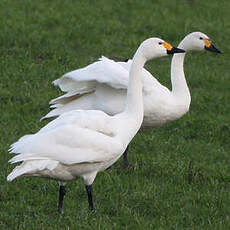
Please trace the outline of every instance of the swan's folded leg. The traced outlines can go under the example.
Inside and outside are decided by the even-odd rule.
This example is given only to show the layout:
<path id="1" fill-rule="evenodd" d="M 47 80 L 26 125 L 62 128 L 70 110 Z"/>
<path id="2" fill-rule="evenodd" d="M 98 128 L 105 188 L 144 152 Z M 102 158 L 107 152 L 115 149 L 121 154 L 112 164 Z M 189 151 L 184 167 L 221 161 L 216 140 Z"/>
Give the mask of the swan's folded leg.
<path id="1" fill-rule="evenodd" d="M 129 145 L 128 145 L 124 153 L 123 154 L 124 164 L 124 168 L 127 168 L 131 165 L 128 159 L 128 153 Z"/>
<path id="2" fill-rule="evenodd" d="M 58 213 L 61 213 L 63 209 L 64 195 L 65 197 L 66 191 L 65 186 L 61 183 L 60 182 L 59 189 L 59 196 L 58 209 Z"/>
<path id="3" fill-rule="evenodd" d="M 86 191 L 87 191 L 88 199 L 89 207 L 91 211 L 95 210 L 93 199 L 93 190 L 92 185 L 85 185 Z"/>

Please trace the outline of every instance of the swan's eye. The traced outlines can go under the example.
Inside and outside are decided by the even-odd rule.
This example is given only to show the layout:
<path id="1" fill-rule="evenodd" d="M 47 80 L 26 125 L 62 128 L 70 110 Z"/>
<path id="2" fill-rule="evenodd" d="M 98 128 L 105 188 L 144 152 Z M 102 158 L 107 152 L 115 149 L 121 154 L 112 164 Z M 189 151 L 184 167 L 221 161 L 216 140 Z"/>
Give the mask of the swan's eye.
<path id="1" fill-rule="evenodd" d="M 201 37 L 198 39 L 202 40 L 204 38 Z"/>
<path id="2" fill-rule="evenodd" d="M 161 45 L 164 43 L 162 42 L 157 43 L 160 45 Z"/>

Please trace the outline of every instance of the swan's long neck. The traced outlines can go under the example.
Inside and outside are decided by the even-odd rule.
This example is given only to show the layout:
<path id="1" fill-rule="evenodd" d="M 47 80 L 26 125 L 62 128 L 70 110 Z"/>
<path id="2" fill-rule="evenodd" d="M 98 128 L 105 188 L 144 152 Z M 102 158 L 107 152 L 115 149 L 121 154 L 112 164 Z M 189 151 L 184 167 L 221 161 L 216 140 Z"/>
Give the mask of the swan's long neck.
<path id="1" fill-rule="evenodd" d="M 143 107 L 142 88 L 142 82 L 141 78 L 142 68 L 143 68 L 146 61 L 146 59 L 143 55 L 140 48 L 136 51 L 136 52 L 133 58 L 133 62 L 132 63 L 129 74 L 129 80 L 127 94 L 126 105 L 125 112 L 129 113 L 133 115 L 137 115 L 142 121 L 143 119 Z"/>
<path id="2" fill-rule="evenodd" d="M 182 99 L 187 101 L 190 105 L 191 96 L 190 95 L 189 88 L 188 88 L 184 73 L 184 66 L 183 68 L 184 63 L 185 53 L 177 53 L 179 54 L 174 54 L 172 59 L 171 66 L 171 77 L 172 89 L 172 93 L 176 96 Z M 184 45 L 184 40 L 182 40 L 178 47 L 179 48 L 186 50 L 185 43 Z"/>

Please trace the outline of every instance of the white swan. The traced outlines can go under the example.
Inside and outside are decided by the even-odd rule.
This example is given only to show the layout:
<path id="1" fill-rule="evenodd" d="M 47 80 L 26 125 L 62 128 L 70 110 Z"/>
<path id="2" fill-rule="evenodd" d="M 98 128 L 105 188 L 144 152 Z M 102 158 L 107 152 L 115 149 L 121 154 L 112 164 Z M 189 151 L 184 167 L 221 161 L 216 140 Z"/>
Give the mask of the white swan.
<path id="1" fill-rule="evenodd" d="M 90 208 L 94 209 L 92 193 L 92 184 L 98 172 L 103 171 L 114 163 L 122 154 L 139 129 L 143 120 L 143 108 L 141 72 L 145 62 L 150 59 L 164 56 L 168 53 L 181 52 L 185 51 L 175 48 L 162 40 L 157 38 L 151 38 L 144 41 L 135 53 L 131 67 L 127 93 L 127 102 L 124 111 L 114 116 L 110 116 L 101 111 L 93 110 L 88 111 L 84 110 L 75 110 L 65 113 L 45 126 L 41 130 L 34 134 L 24 136 L 11 146 L 10 152 L 18 154 L 9 161 L 10 163 L 23 162 L 18 166 L 8 175 L 7 180 L 10 181 L 18 177 L 24 176 L 37 177 L 45 177 L 61 181 L 59 191 L 59 200 L 58 211 L 61 213 L 65 191 L 64 182 L 73 180 L 79 177 L 83 178 L 87 193 Z"/>
<path id="2" fill-rule="evenodd" d="M 62 91 L 67 92 L 66 94 L 50 101 L 52 110 L 40 120 L 56 117 L 65 112 L 75 109 L 92 109 L 101 110 L 110 115 L 120 113 L 124 108 L 129 76 L 129 70 L 133 61 L 123 62 L 116 62 L 103 56 L 99 61 L 80 69 L 68 73 L 53 82 L 55 86 L 59 86 Z M 148 71 L 143 68 L 142 72 L 143 88 L 144 114 L 144 119 L 142 125 L 143 128 L 159 126 L 171 121 L 178 119 L 184 115 L 189 109 L 191 98 L 184 74 L 183 66 L 185 53 L 174 54 L 171 64 L 171 75 L 172 91 L 159 83 Z M 211 42 L 208 36 L 200 32 L 194 32 L 187 35 L 180 43 L 178 47 L 186 51 L 195 50 L 208 50 L 216 52 L 220 52 Z M 124 158 L 126 168 L 129 164 L 126 151 L 125 150 Z"/>

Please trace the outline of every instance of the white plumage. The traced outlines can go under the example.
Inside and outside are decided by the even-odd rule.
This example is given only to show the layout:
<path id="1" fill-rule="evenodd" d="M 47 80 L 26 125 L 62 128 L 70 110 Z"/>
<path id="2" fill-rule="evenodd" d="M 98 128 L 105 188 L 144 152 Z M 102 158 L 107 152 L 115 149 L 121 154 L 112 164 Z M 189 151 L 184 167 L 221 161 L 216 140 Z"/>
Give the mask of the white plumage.
<path id="1" fill-rule="evenodd" d="M 142 85 L 140 75 L 145 62 L 149 59 L 164 56 L 169 52 L 165 47 L 176 52 L 183 52 L 181 50 L 173 48 L 162 40 L 157 38 L 151 38 L 144 41 L 140 46 L 134 56 L 130 72 L 127 95 L 127 102 L 124 111 L 112 117 L 101 111 L 93 110 L 89 111 L 83 110 L 73 110 L 63 114 L 59 117 L 48 124 L 35 134 L 27 135 L 23 137 L 11 146 L 10 152 L 18 154 L 10 160 L 10 163 L 23 162 L 18 166 L 8 175 L 7 180 L 11 181 L 16 178 L 21 176 L 44 177 L 55 179 L 62 182 L 74 180 L 79 177 L 83 178 L 87 190 L 90 208 L 94 208 L 92 197 L 92 184 L 98 172 L 103 171 L 114 163 L 122 154 L 139 129 L 143 120 L 143 110 Z M 64 194 L 63 183 L 60 187 L 59 208 L 61 212 Z M 64 86 L 68 88 L 68 83 Z"/>
<path id="2" fill-rule="evenodd" d="M 91 109 L 100 110 L 110 115 L 114 115 L 123 111 L 125 106 L 126 91 L 128 86 L 129 72 L 132 64 L 132 60 L 125 62 L 116 62 L 103 56 L 99 61 L 80 69 L 67 73 L 52 83 L 57 86 L 66 94 L 50 101 L 52 110 L 40 120 L 56 117 L 65 112 L 75 109 Z M 142 124 L 142 128 L 147 128 L 160 126 L 171 121 L 177 120 L 185 114 L 189 110 L 191 99 L 190 93 L 186 81 L 183 68 L 185 53 L 174 54 L 171 64 L 171 77 L 172 91 L 164 86 L 145 69 L 143 67 L 141 74 L 143 86 L 144 119 Z M 194 32 L 187 35 L 180 43 L 178 47 L 186 51 L 195 50 L 208 50 L 221 53 L 211 42 L 208 36 L 200 32 Z M 124 157 L 126 168 L 129 164 L 126 149 Z"/>
<path id="3" fill-rule="evenodd" d="M 50 101 L 52 110 L 40 120 L 47 119 L 58 116 L 63 113 L 75 109 L 94 109 L 103 111 L 109 115 L 113 115 L 122 112 L 125 106 L 126 91 L 128 86 L 129 72 L 132 63 L 132 59 L 127 62 L 116 62 L 105 57 L 101 57 L 98 61 L 83 68 L 67 73 L 60 78 L 54 81 L 53 84 L 59 87 L 65 94 L 57 98 Z M 141 74 L 143 85 L 144 119 L 142 125 L 143 128 L 159 126 L 165 123 L 178 119 L 186 113 L 189 109 L 191 98 L 184 74 L 183 66 L 185 53 L 180 53 L 173 56 L 171 67 L 171 75 L 172 91 L 164 86 L 145 69 L 143 69 Z M 212 51 L 219 52 L 211 43 L 207 35 L 200 32 L 194 32 L 187 35 L 181 42 L 178 47 L 186 51 L 195 50 L 201 50 L 208 49 Z"/>

